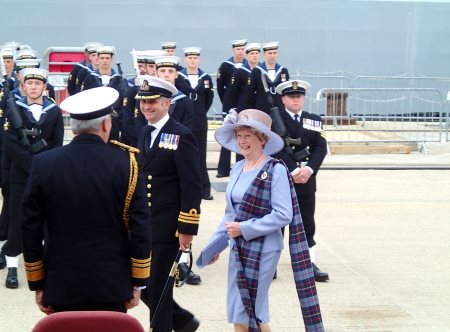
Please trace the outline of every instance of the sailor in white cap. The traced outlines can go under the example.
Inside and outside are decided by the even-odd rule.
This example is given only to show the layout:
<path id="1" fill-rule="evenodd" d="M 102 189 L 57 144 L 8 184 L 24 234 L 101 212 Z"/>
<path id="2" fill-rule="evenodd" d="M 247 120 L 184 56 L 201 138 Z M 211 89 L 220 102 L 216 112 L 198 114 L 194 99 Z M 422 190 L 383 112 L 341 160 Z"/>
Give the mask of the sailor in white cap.
<path id="1" fill-rule="evenodd" d="M 0 56 L 1 56 L 3 60 L 2 59 L 5 69 L 5 73 L 2 72 L 1 75 L 3 77 L 6 75 L 8 79 L 13 80 L 15 80 L 15 75 L 14 68 L 15 64 L 14 55 L 14 51 L 10 48 L 3 48 L 1 49 L 0 50 Z M 0 83 L 0 88 L 3 84 L 5 83 Z"/>
<path id="2" fill-rule="evenodd" d="M 195 116 L 195 122 L 192 130 L 197 140 L 200 158 L 199 160 L 202 183 L 202 198 L 206 200 L 212 200 L 211 187 L 206 165 L 206 148 L 208 123 L 207 122 L 207 113 L 212 104 L 214 96 L 213 83 L 211 77 L 205 72 L 199 68 L 200 56 L 201 48 L 197 47 L 188 47 L 184 49 L 186 68 L 180 71 L 176 83 L 177 88 L 190 98 L 194 102 Z"/>
<path id="3" fill-rule="evenodd" d="M 98 57 L 96 52 L 96 48 L 102 44 L 98 42 L 87 42 L 83 44 L 84 49 L 84 53 L 85 59 L 78 63 L 74 65 L 69 76 L 67 88 L 70 95 L 80 92 L 81 85 L 84 79 L 79 78 L 80 72 L 89 69 L 88 72 L 93 69 L 93 62 L 98 61 Z"/>
<path id="4" fill-rule="evenodd" d="M 97 50 L 98 46 L 99 47 L 103 45 L 98 45 L 92 44 L 86 47 L 88 54 L 87 59 L 90 61 L 85 66 L 80 69 L 77 76 L 76 77 L 75 83 L 76 83 L 75 93 L 77 93 L 81 91 L 81 87 L 84 82 L 84 81 L 89 74 L 99 68 L 99 62 Z"/>
<path id="5" fill-rule="evenodd" d="M 24 256 L 29 288 L 36 292 L 36 301 L 39 309 L 45 313 L 79 310 L 101 310 L 125 312 L 139 303 L 142 288 L 146 286 L 150 272 L 150 240 L 151 235 L 150 218 L 145 196 L 145 185 L 136 160 L 137 150 L 117 142 L 107 143 L 111 126 L 112 106 L 119 96 L 118 91 L 108 87 L 100 87 L 84 91 L 65 99 L 61 104 L 62 109 L 70 114 L 72 131 L 76 135 L 70 143 L 58 149 L 36 156 L 30 172 L 30 179 L 24 197 L 24 235 Z M 49 228 L 44 259 L 43 236 L 42 229 L 44 224 Z"/>
<path id="6" fill-rule="evenodd" d="M 179 122 L 187 127 L 192 130 L 194 123 L 194 107 L 193 103 L 185 94 L 178 90 L 178 93 L 172 96 L 171 101 L 171 105 L 169 111 L 169 115 Z M 156 59 L 156 63 L 157 77 L 161 78 L 169 82 L 174 85 L 178 76 L 178 72 L 177 69 L 179 61 L 179 58 L 174 56 L 164 56 Z"/>
<path id="7" fill-rule="evenodd" d="M 17 100 L 14 107 L 8 108 L 6 116 L 3 141 L 4 153 L 4 160 L 10 163 L 10 168 L 5 180 L 8 188 L 3 202 L 8 205 L 5 212 L 9 217 L 8 238 L 1 251 L 6 255 L 8 274 L 6 280 L 6 288 L 18 288 L 17 274 L 18 258 L 22 251 L 22 230 L 23 212 L 21 202 L 33 157 L 42 152 L 63 145 L 64 127 L 61 111 L 58 106 L 43 96 L 45 90 L 48 73 L 46 70 L 38 68 L 26 68 L 21 71 L 23 82 L 24 96 Z"/>
<path id="8" fill-rule="evenodd" d="M 237 69 L 246 64 L 245 53 L 245 47 L 247 43 L 247 39 L 240 39 L 238 40 L 234 40 L 230 42 L 233 50 L 233 55 L 222 63 L 219 67 L 217 73 L 217 78 L 216 82 L 217 86 L 217 91 L 222 104 L 222 114 L 224 118 L 229 111 L 228 104 L 229 104 L 226 100 L 226 90 L 230 83 L 231 77 L 235 71 Z M 230 152 L 222 147 L 221 149 L 218 167 L 218 177 L 224 177 L 229 175 L 230 163 Z"/>
<path id="9" fill-rule="evenodd" d="M 228 80 L 228 84 L 225 93 L 223 104 L 223 113 L 228 113 L 230 109 L 234 109 L 238 112 L 246 108 L 247 98 L 248 77 L 250 76 L 251 70 L 259 64 L 260 47 L 261 49 L 260 43 L 250 43 L 245 45 L 245 53 L 247 57 L 245 63 L 234 71 Z M 218 168 L 216 177 L 220 178 L 229 176 L 230 172 L 231 152 L 225 148 L 221 148 L 221 151 L 219 159 Z M 238 154 L 236 156 L 236 161 L 241 160 L 242 156 Z"/>
<path id="10" fill-rule="evenodd" d="M 225 91 L 230 80 L 231 76 L 235 70 L 240 67 L 246 63 L 245 54 L 245 47 L 247 43 L 247 39 L 237 40 L 231 41 L 231 44 L 233 52 L 233 56 L 229 58 L 220 65 L 217 74 L 217 90 L 220 100 L 224 106 Z M 228 110 L 223 110 L 224 113 L 227 114 Z"/>
<path id="11" fill-rule="evenodd" d="M 200 219 L 201 186 L 197 143 L 193 134 L 189 129 L 168 115 L 172 96 L 178 92 L 173 84 L 161 79 L 147 75 L 138 77 L 140 85 L 136 99 L 140 100 L 140 109 L 147 121 L 147 125 L 141 130 L 138 147 L 141 152 L 140 158 L 142 170 L 146 179 L 148 203 L 151 212 L 153 237 L 152 241 L 152 263 L 154 267 L 152 271 L 147 289 L 142 292 L 142 299 L 150 309 L 150 318 L 152 319 L 166 281 L 177 253 L 179 249 L 188 250 L 194 237 L 197 233 Z M 189 312 L 178 305 L 173 299 L 173 289 L 170 288 L 166 300 L 162 302 L 161 313 L 156 321 L 154 331 L 195 331 L 199 324 L 198 320 Z"/>
<path id="12" fill-rule="evenodd" d="M 14 70 L 15 63 L 14 60 L 15 48 L 13 51 L 13 47 L 5 47 L 0 48 L 0 61 L 4 62 L 0 67 L 1 71 L 0 84 L 0 146 L 2 146 L 3 138 L 4 125 L 6 117 L 7 100 L 10 91 L 14 89 L 16 78 L 16 74 Z M 2 195 L 3 197 L 2 212 L 0 216 L 0 269 L 6 268 L 6 261 L 4 253 L 2 253 L 1 248 L 6 240 L 8 231 L 8 217 L 5 212 L 7 203 L 5 201 L 5 196 L 7 196 L 7 188 L 5 180 L 6 176 L 0 172 L 0 179 Z M 2 160 L 2 149 L 0 149 L 0 160 Z"/>
<path id="13" fill-rule="evenodd" d="M 28 68 L 40 68 L 41 59 L 24 59 L 22 60 L 18 60 L 14 63 L 16 63 L 16 79 L 17 77 L 15 89 L 13 91 L 14 96 L 15 94 L 16 99 L 20 99 L 21 97 L 25 95 L 24 86 L 24 82 L 22 74 L 22 70 Z M 53 103 L 55 103 L 55 93 L 54 88 L 51 84 L 47 82 L 45 87 L 47 88 L 43 91 L 43 96 L 50 98 Z"/>
<path id="14" fill-rule="evenodd" d="M 315 254 L 314 247 L 316 243 L 314 239 L 315 231 L 315 206 L 316 176 L 327 153 L 327 144 L 322 126 L 322 121 L 320 116 L 303 110 L 305 95 L 312 88 L 308 82 L 300 80 L 291 80 L 280 84 L 276 87 L 276 91 L 281 97 L 284 107 L 279 109 L 280 116 L 286 128 L 288 137 L 301 140 L 300 144 L 293 145 L 277 154 L 276 156 L 284 161 L 292 175 L 302 218 L 311 258 L 315 280 L 319 282 L 324 282 L 330 279 L 328 274 L 320 270 L 315 263 Z"/>
<path id="15" fill-rule="evenodd" d="M 176 42 L 172 41 L 168 41 L 170 42 L 161 42 L 161 47 L 166 53 L 166 55 L 171 56 L 176 56 Z M 183 67 L 179 62 L 177 66 L 177 71 L 181 71 L 183 68 Z"/>
<path id="16" fill-rule="evenodd" d="M 113 119 L 113 127 L 110 133 L 110 139 L 115 140 L 120 140 L 121 124 L 121 115 L 123 102 L 123 98 L 127 95 L 128 89 L 128 83 L 125 78 L 122 78 L 112 67 L 113 57 L 115 53 L 115 49 L 113 46 L 101 45 L 96 48 L 97 54 L 98 54 L 99 66 L 97 70 L 91 71 L 82 84 L 81 91 L 87 90 L 92 88 L 104 86 L 107 87 L 111 87 L 115 89 L 119 92 L 119 97 L 113 107 L 119 117 Z"/>
<path id="17" fill-rule="evenodd" d="M 38 57 L 38 52 L 34 50 L 30 49 L 25 49 L 18 51 L 16 55 L 16 60 L 33 59 L 37 59 Z"/>
<path id="18" fill-rule="evenodd" d="M 257 67 L 253 69 L 248 82 L 247 101 L 247 107 L 258 109 L 270 114 L 270 108 L 276 106 L 281 109 L 283 106 L 280 96 L 276 94 L 275 90 L 276 86 L 285 81 L 289 80 L 289 76 L 288 69 L 277 63 L 278 53 L 278 42 L 270 42 L 268 43 L 263 43 L 261 46 L 263 50 L 264 58 L 264 62 L 261 62 Z"/>

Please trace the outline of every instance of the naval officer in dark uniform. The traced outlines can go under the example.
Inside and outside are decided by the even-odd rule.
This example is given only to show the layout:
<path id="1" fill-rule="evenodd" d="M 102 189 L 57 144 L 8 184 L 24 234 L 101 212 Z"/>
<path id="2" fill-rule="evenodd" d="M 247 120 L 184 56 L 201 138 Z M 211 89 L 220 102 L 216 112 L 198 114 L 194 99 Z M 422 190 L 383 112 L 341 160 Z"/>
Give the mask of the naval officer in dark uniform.
<path id="1" fill-rule="evenodd" d="M 200 215 L 201 191 L 200 170 L 198 160 L 198 150 L 195 138 L 191 131 L 168 115 L 172 96 L 178 92 L 175 86 L 161 79 L 150 76 L 140 76 L 140 86 L 137 98 L 140 102 L 140 109 L 149 123 L 141 130 L 138 145 L 140 152 L 140 165 L 143 171 L 147 184 L 147 194 L 152 220 L 153 237 L 152 244 L 152 271 L 149 284 L 142 294 L 142 299 L 150 308 L 150 319 L 152 319 L 166 281 L 179 248 L 187 250 L 198 231 Z M 173 330 L 177 332 L 188 332 L 195 331 L 199 325 L 199 321 L 189 312 L 178 305 L 173 299 L 173 289 L 170 289 L 166 299 L 162 304 L 162 308 L 155 324 L 154 332 L 168 332 Z"/>
<path id="2" fill-rule="evenodd" d="M 117 91 L 107 86 L 85 91 L 65 99 L 61 105 L 64 110 L 70 113 L 72 130 L 76 136 L 70 144 L 39 155 L 34 159 L 24 197 L 24 217 L 23 230 L 25 266 L 30 289 L 36 291 L 36 302 L 43 312 L 83 310 L 104 310 L 125 312 L 139 303 L 141 289 L 145 287 L 150 274 L 151 226 L 146 197 L 144 179 L 139 171 L 136 156 L 138 150 L 114 141 L 107 144 L 111 125 L 111 106 L 119 96 Z M 44 253 L 42 228 L 45 222 L 48 230 Z"/>
<path id="3" fill-rule="evenodd" d="M 301 144 L 291 146 L 291 150 L 285 148 L 275 156 L 283 160 L 286 164 L 293 177 L 299 205 L 311 258 L 315 280 L 319 282 L 327 281 L 329 278 L 328 274 L 320 270 L 315 263 L 315 256 L 314 247 L 316 243 L 314 239 L 315 231 L 315 206 L 316 176 L 327 153 L 327 144 L 322 126 L 322 121 L 320 116 L 303 110 L 305 93 L 310 90 L 310 83 L 298 80 L 291 80 L 278 85 L 275 91 L 280 95 L 284 106 L 279 111 L 287 131 L 287 136 L 293 139 L 301 139 Z"/>

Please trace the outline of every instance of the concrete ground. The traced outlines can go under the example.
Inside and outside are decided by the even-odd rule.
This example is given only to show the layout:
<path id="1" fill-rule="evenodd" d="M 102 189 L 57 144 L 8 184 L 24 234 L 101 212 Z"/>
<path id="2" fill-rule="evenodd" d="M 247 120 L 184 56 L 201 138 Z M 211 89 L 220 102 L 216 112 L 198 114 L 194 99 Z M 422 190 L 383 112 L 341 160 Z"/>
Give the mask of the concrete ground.
<path id="1" fill-rule="evenodd" d="M 403 168 L 407 166 L 450 167 L 450 143 L 435 143 L 427 146 L 427 154 L 416 152 L 405 155 L 328 155 L 318 176 L 316 253 L 318 266 L 330 274 L 330 282 L 317 284 L 326 331 L 413 331 L 450 331 L 450 240 L 450 170 L 376 170 L 380 165 Z M 201 320 L 199 331 L 232 331 L 232 326 L 226 322 L 225 298 L 226 294 L 226 251 L 217 263 L 202 270 L 194 269 L 203 278 L 200 286 L 187 285 L 175 290 L 175 298 Z M 303 324 L 291 272 L 288 250 L 284 249 L 278 269 L 278 278 L 273 283 L 270 291 L 271 325 L 274 332 L 303 331 Z M 3 286 L 7 270 L 0 270 L 0 332 L 30 331 L 34 325 L 43 315 L 34 303 L 34 294 L 27 289 L 23 267 L 19 270 L 20 288 L 13 291 Z M 224 207 L 224 193 L 213 190 L 214 201 L 203 201 L 200 232 L 194 243 L 195 258 L 222 217 Z M 138 318 L 145 328 L 149 326 L 147 308 L 142 304 L 128 313 Z M 209 174 L 215 188 L 219 188 L 218 183 L 226 183 L 227 179 L 216 179 L 213 169 Z M 208 159 L 211 168 L 217 164 L 217 153 L 210 153 Z M 361 166 L 365 169 L 341 170 L 349 166 Z"/>

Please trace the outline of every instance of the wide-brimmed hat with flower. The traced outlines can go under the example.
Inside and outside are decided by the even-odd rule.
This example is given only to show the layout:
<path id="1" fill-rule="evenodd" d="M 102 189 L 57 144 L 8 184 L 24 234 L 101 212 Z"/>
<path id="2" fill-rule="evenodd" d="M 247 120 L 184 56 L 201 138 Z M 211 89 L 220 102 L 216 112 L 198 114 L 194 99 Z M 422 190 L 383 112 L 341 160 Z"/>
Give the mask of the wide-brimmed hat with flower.
<path id="1" fill-rule="evenodd" d="M 225 148 L 233 152 L 241 153 L 240 149 L 237 143 L 235 129 L 242 126 L 245 126 L 253 128 L 259 132 L 265 134 L 268 138 L 263 151 L 268 155 L 271 155 L 280 151 L 284 147 L 284 143 L 279 135 L 270 130 L 272 123 L 271 117 L 267 114 L 259 110 L 253 109 L 244 109 L 239 114 L 234 110 L 230 110 L 223 122 L 223 126 L 215 131 L 215 138 L 218 143 Z"/>

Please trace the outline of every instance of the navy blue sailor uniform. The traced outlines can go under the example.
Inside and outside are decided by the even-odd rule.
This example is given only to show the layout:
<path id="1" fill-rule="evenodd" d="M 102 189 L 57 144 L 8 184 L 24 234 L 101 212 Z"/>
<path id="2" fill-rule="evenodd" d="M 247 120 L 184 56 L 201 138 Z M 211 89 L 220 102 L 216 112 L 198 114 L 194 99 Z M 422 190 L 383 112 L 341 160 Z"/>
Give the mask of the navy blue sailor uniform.
<path id="1" fill-rule="evenodd" d="M 194 105 L 191 99 L 190 99 L 182 92 L 178 91 L 178 93 L 171 98 L 171 104 L 169 110 L 169 115 L 177 121 L 182 124 L 188 128 L 192 131 L 194 127 L 194 118 L 195 114 Z"/>
<path id="2" fill-rule="evenodd" d="M 23 227 L 25 267 L 30 290 L 44 290 L 44 303 L 52 306 L 60 311 L 72 310 L 78 306 L 85 310 L 90 310 L 91 306 L 112 303 L 122 303 L 133 298 L 133 287 L 141 287 L 146 285 L 150 276 L 151 226 L 149 211 L 146 200 L 144 179 L 135 162 L 136 149 L 120 144 L 105 143 L 99 136 L 92 134 L 79 134 L 68 145 L 37 155 L 34 160 L 24 197 L 24 213 L 25 217 Z M 45 251 L 42 245 L 42 226 L 45 222 L 48 228 L 48 238 Z M 134 191 L 130 191 L 131 171 L 137 176 Z M 128 209 L 124 218 L 124 207 L 129 197 Z M 67 188 L 61 198 L 61 188 Z"/>
<path id="3" fill-rule="evenodd" d="M 85 70 L 87 65 L 86 60 L 82 60 L 82 61 L 74 65 L 69 75 L 67 85 L 68 94 L 73 95 L 78 92 L 77 89 L 78 83 L 77 78 L 80 72 Z"/>
<path id="4" fill-rule="evenodd" d="M 319 115 L 309 113 L 303 110 L 301 111 L 301 115 L 298 122 L 294 120 L 292 116 L 283 107 L 280 111 L 281 118 L 286 126 L 288 136 L 292 138 L 300 138 L 302 143 L 298 146 L 292 146 L 293 153 L 300 151 L 307 148 L 310 154 L 301 164 L 294 159 L 292 154 L 290 154 L 284 149 L 274 156 L 284 161 L 290 172 L 299 167 L 309 166 L 313 171 L 313 173 L 307 182 L 299 184 L 295 182 L 294 186 L 297 194 L 301 214 L 309 247 L 313 247 L 316 243 L 314 240 L 315 228 L 315 221 L 314 217 L 315 209 L 316 176 L 327 153 L 327 144 L 324 132 L 322 128 L 322 121 Z"/>
<path id="5" fill-rule="evenodd" d="M 23 96 L 20 100 L 16 101 L 17 108 L 19 115 L 22 120 L 24 128 L 29 130 L 36 129 L 37 135 L 33 136 L 28 136 L 30 147 L 45 140 L 46 145 L 42 145 L 39 150 L 32 151 L 29 147 L 24 145 L 23 140 L 19 134 L 10 122 L 11 114 L 8 108 L 3 141 L 3 146 L 5 155 L 4 159 L 9 166 L 8 172 L 5 176 L 7 177 L 9 194 L 6 200 L 8 202 L 7 213 L 9 219 L 8 240 L 4 245 L 2 251 L 8 256 L 14 257 L 18 255 L 22 252 L 22 237 L 21 226 L 23 219 L 21 202 L 33 158 L 37 154 L 63 145 L 64 127 L 61 111 L 59 107 L 47 98 L 44 98 L 38 121 L 33 115 L 32 105 L 27 105 L 27 98 Z"/>
<path id="6" fill-rule="evenodd" d="M 169 116 L 167 122 L 162 126 L 151 147 L 151 126 L 143 127 L 139 137 L 140 165 L 146 180 L 148 203 L 151 212 L 153 234 L 152 245 L 152 272 L 149 284 L 142 294 L 141 299 L 149 306 L 152 319 L 155 310 L 179 247 L 178 233 L 190 235 L 196 235 L 198 231 L 201 199 L 200 172 L 198 161 L 198 150 L 195 138 L 189 129 Z M 169 289 L 168 300 L 164 303 L 159 317 L 156 323 L 155 331 L 171 331 L 172 327 L 176 330 L 184 326 L 193 319 L 193 315 L 178 305 L 173 299 L 173 289 Z"/>
<path id="7" fill-rule="evenodd" d="M 194 118 L 194 123 L 192 130 L 197 142 L 199 150 L 199 160 L 202 189 L 202 197 L 210 196 L 211 192 L 211 186 L 206 165 L 207 137 L 208 124 L 207 119 L 207 113 L 212 104 L 214 95 L 212 78 L 205 72 L 200 69 L 198 71 L 198 82 L 195 88 L 191 86 L 188 74 L 186 69 L 183 69 L 179 74 L 175 84 L 178 89 L 193 101 L 195 113 Z"/>
<path id="8" fill-rule="evenodd" d="M 244 109 L 249 108 L 247 104 L 247 97 L 248 93 L 247 91 L 249 86 L 248 81 L 252 71 L 248 63 L 235 70 L 233 74 L 230 79 L 230 82 L 226 91 L 225 95 L 225 99 L 227 104 L 227 108 L 231 109 L 235 108 L 238 113 Z"/>
<path id="9" fill-rule="evenodd" d="M 247 108 L 254 108 L 265 112 L 270 115 L 270 109 L 272 106 L 267 99 L 267 94 L 271 95 L 273 99 L 274 105 L 280 109 L 284 107 L 280 96 L 275 91 L 276 86 L 284 82 L 289 80 L 288 69 L 277 63 L 275 66 L 275 78 L 273 81 L 269 78 L 269 74 L 265 62 L 263 62 L 256 66 L 252 71 L 248 80 L 247 99 Z M 266 93 L 262 79 L 266 80 L 269 91 Z"/>
<path id="10" fill-rule="evenodd" d="M 229 99 L 231 97 L 228 91 L 231 86 L 235 72 L 243 67 L 248 66 L 247 59 L 244 59 L 243 63 L 235 63 L 232 56 L 229 59 L 222 63 L 218 70 L 217 75 L 217 91 L 219 95 L 220 99 L 222 103 L 222 115 L 225 117 L 229 110 L 234 107 Z M 228 176 L 230 172 L 231 152 L 225 148 L 221 147 L 218 165 L 218 173 L 222 176 Z"/>
<path id="11" fill-rule="evenodd" d="M 77 74 L 75 82 L 74 94 L 81 92 L 81 91 L 83 84 L 89 74 L 90 75 L 94 70 L 92 64 L 88 64 L 83 68 L 80 69 Z"/>
<path id="12" fill-rule="evenodd" d="M 121 126 L 122 130 L 121 137 L 121 142 L 128 144 L 134 147 L 137 147 L 139 133 L 142 126 L 146 124 L 146 121 L 139 109 L 139 102 L 136 101 L 135 97 L 138 92 L 138 86 L 134 85 L 130 86 L 129 87 L 126 95 L 123 99 L 122 108 Z"/>
<path id="13" fill-rule="evenodd" d="M 223 113 L 227 114 L 229 109 L 225 109 L 226 105 L 225 101 L 226 95 L 226 91 L 230 83 L 231 78 L 233 74 L 236 70 L 242 66 L 248 65 L 247 60 L 248 59 L 244 59 L 243 63 L 235 63 L 232 56 L 230 58 L 223 62 L 220 66 L 217 73 L 217 81 L 216 79 L 217 86 L 217 90 L 218 94 L 223 106 Z"/>

